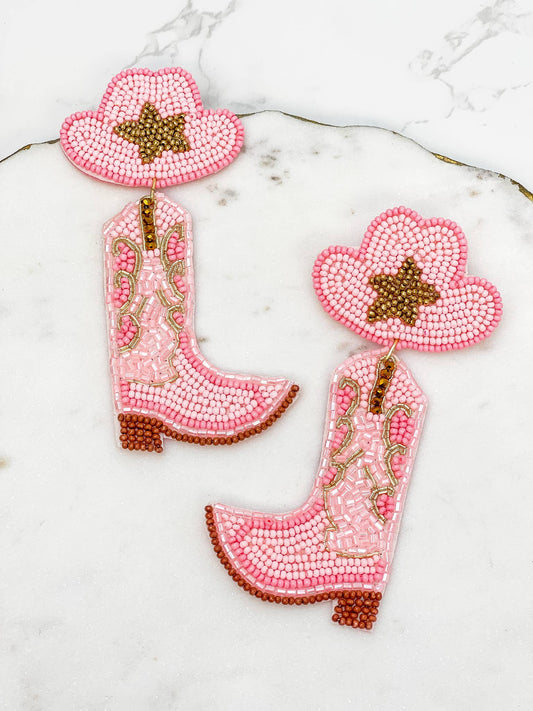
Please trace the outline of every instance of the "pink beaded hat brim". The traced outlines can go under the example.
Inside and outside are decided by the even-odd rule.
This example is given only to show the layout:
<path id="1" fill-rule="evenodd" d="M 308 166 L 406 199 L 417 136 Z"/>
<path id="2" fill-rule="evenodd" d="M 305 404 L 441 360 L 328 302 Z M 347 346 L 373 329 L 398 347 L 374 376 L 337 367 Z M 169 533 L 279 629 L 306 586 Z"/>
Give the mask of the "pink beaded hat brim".
<path id="1" fill-rule="evenodd" d="M 98 110 L 94 112 L 79 112 L 68 117 L 63 123 L 60 134 L 61 145 L 69 160 L 84 172 L 103 181 L 132 186 L 152 186 L 155 178 L 156 186 L 160 188 L 192 181 L 219 171 L 234 160 L 243 145 L 244 131 L 240 120 L 228 110 L 204 110 L 198 89 L 190 74 L 181 68 L 167 68 L 156 72 L 145 69 L 128 69 L 115 76 L 108 86 Z M 148 103 L 155 107 L 162 119 L 183 114 L 185 119 L 184 134 L 190 148 L 182 153 L 165 150 L 148 162 L 143 162 L 138 146 L 117 134 L 116 127 L 126 122 L 139 120 L 143 107 Z"/>
<path id="2" fill-rule="evenodd" d="M 475 344 L 488 336 L 499 322 L 502 312 L 501 298 L 496 288 L 485 279 L 466 275 L 467 242 L 462 230 L 455 222 L 442 218 L 425 219 L 409 208 L 400 207 L 388 210 L 376 218 L 368 228 L 359 250 L 342 246 L 332 246 L 321 253 L 315 263 L 313 271 L 314 288 L 325 310 L 335 319 L 366 339 L 381 344 L 424 351 L 443 351 L 461 348 Z M 387 275 L 393 277 L 399 273 L 406 259 L 411 259 L 421 271 L 420 280 L 438 295 L 433 303 L 419 306 L 416 321 L 411 325 L 397 317 L 372 320 L 368 314 L 378 295 L 370 280 L 379 275 Z"/>

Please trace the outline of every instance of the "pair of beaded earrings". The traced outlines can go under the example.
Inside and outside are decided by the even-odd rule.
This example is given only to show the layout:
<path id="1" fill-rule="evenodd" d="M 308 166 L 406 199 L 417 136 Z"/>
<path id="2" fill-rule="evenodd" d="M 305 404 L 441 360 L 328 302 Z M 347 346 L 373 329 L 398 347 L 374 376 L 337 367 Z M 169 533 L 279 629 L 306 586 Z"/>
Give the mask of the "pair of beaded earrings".
<path id="1" fill-rule="evenodd" d="M 325 310 L 348 328 L 382 347 L 348 359 L 336 369 L 331 382 L 320 468 L 309 500 L 297 510 L 286 514 L 266 514 L 241 510 L 220 504 L 206 507 L 207 527 L 217 555 L 237 584 L 260 599 L 285 604 L 304 604 L 337 599 L 333 620 L 343 625 L 371 630 L 389 574 L 409 481 L 426 408 L 426 398 L 396 352 L 402 348 L 439 352 L 473 345 L 493 332 L 502 314 L 501 298 L 494 286 L 482 278 L 466 276 L 467 241 L 458 224 L 443 218 L 424 219 L 412 210 L 402 207 L 386 211 L 371 222 L 359 249 L 337 246 L 326 249 L 316 260 L 313 271 L 313 286 Z M 227 167 L 243 145 L 243 126 L 229 110 L 204 110 L 193 78 L 179 67 L 160 70 L 130 69 L 112 79 L 96 112 L 77 113 L 66 119 L 61 130 L 61 143 L 68 158 L 81 170 L 99 179 L 123 185 L 150 188 L 150 193 L 131 204 L 104 226 L 106 294 L 113 393 L 122 448 L 161 452 L 164 438 L 211 445 L 236 443 L 270 426 L 292 402 L 299 387 L 287 380 L 224 373 L 207 362 L 198 348 L 193 325 L 194 295 L 191 218 L 186 211 L 156 189 L 201 178 Z"/>

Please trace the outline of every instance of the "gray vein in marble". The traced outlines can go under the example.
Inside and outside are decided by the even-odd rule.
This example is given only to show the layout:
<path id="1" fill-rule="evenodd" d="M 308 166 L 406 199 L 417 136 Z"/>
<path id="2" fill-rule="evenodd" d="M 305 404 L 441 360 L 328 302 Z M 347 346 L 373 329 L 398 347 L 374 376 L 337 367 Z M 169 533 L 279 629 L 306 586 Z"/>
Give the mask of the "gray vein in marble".
<path id="1" fill-rule="evenodd" d="M 201 92 L 205 105 L 209 108 L 218 108 L 218 92 L 213 88 L 208 75 L 204 70 L 202 64 L 203 54 L 206 40 L 210 38 L 214 30 L 218 28 L 221 22 L 235 11 L 237 4 L 237 0 L 230 0 L 224 9 L 217 12 L 202 11 L 197 9 L 192 0 L 188 0 L 186 6 L 173 18 L 158 28 L 148 33 L 145 47 L 132 61 L 126 68 L 142 65 L 148 58 L 153 65 L 153 60 L 163 60 L 163 66 L 185 66 L 196 78 L 201 87 Z"/>
<path id="2" fill-rule="evenodd" d="M 473 111 L 486 111 L 488 106 L 477 107 L 469 94 L 461 91 L 447 75 L 463 60 L 488 41 L 504 32 L 519 34 L 525 34 L 523 25 L 531 20 L 531 13 L 519 12 L 517 0 L 497 0 L 490 6 L 484 7 L 458 29 L 447 32 L 443 39 L 443 47 L 439 52 L 424 48 L 409 65 L 412 70 L 421 75 L 438 80 L 450 91 L 450 108 L 444 118 L 450 118 L 457 109 Z M 530 86 L 532 82 L 525 82 L 510 86 L 506 86 L 489 92 L 492 100 L 496 100 L 505 93 Z M 427 120 L 406 122 L 402 128 L 403 133 L 410 126 L 428 122 Z"/>
<path id="3" fill-rule="evenodd" d="M 473 18 L 459 29 L 446 33 L 444 37 L 445 47 L 440 53 L 425 49 L 418 56 L 420 67 L 427 75 L 439 79 L 459 62 L 488 40 L 504 31 L 508 31 L 519 34 L 521 33 L 520 23 L 524 18 L 528 18 L 530 14 L 513 11 L 517 3 L 513 0 L 495 0 L 492 6 L 483 8 Z"/>

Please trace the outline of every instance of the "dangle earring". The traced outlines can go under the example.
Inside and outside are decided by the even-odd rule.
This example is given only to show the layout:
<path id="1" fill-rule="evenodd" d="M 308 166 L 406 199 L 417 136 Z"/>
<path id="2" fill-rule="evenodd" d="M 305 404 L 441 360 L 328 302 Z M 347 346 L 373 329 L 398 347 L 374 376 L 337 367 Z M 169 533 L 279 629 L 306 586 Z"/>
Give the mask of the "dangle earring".
<path id="1" fill-rule="evenodd" d="M 222 372 L 206 361 L 199 350 L 193 326 L 194 292 L 191 219 L 187 211 L 156 189 L 199 179 L 218 171 L 233 161 L 243 145 L 243 127 L 237 116 L 226 110 L 204 110 L 197 87 L 191 76 L 181 68 L 168 68 L 155 72 L 145 69 L 128 69 L 112 79 L 96 112 L 76 113 L 66 119 L 60 132 L 63 150 L 76 167 L 96 178 L 117 184 L 150 189 L 150 193 L 127 206 L 104 226 L 106 294 L 113 393 L 122 448 L 162 452 L 162 437 L 202 444 L 231 444 L 266 429 L 285 411 L 299 388 L 285 379 L 270 379 Z"/>
<path id="2" fill-rule="evenodd" d="M 441 218 L 424 219 L 411 209 L 400 207 L 381 214 L 369 226 L 359 250 L 338 246 L 327 249 L 317 258 L 313 272 L 314 288 L 326 312 L 352 330 L 383 347 L 349 358 L 335 370 L 330 388 L 320 467 L 309 501 L 297 510 L 286 514 L 267 514 L 236 509 L 222 504 L 206 507 L 207 524 L 215 551 L 231 577 L 247 592 L 266 601 L 297 605 L 337 599 L 332 619 L 342 625 L 372 629 L 389 575 L 409 481 L 426 408 L 426 398 L 397 354 L 402 347 L 435 352 L 468 347 L 487 337 L 499 322 L 502 311 L 501 298 L 494 286 L 482 278 L 465 276 L 467 241 L 458 224 Z"/>

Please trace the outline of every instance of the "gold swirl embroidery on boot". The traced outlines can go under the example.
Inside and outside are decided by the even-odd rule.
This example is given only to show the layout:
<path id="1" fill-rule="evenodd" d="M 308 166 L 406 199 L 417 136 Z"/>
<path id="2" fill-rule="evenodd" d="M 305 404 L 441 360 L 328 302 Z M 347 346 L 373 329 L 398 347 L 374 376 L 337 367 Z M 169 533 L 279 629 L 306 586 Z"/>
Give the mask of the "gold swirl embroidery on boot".
<path id="1" fill-rule="evenodd" d="M 390 427 L 393 416 L 398 412 L 402 411 L 410 418 L 412 415 L 412 410 L 404 403 L 400 403 L 390 407 L 385 416 L 382 428 L 381 436 L 385 449 L 384 456 L 385 472 L 389 480 L 389 486 L 378 487 L 376 480 L 368 466 L 363 467 L 365 474 L 371 483 L 371 487 L 369 499 L 372 511 L 378 520 L 383 524 L 387 523 L 387 518 L 380 513 L 377 504 L 377 500 L 382 494 L 386 494 L 391 497 L 395 496 L 398 480 L 392 468 L 392 458 L 396 455 L 405 455 L 407 451 L 407 447 L 399 443 L 392 443 L 390 439 Z"/>
<path id="2" fill-rule="evenodd" d="M 183 313 L 184 310 L 181 304 L 172 305 L 161 289 L 156 289 L 155 293 L 159 301 L 167 310 L 165 318 L 170 327 L 178 334 L 183 330 L 183 326 L 177 323 L 174 318 L 174 313 Z M 161 387 L 174 382 L 181 376 L 174 365 L 173 361 L 179 348 L 179 341 L 175 338 L 175 343 L 171 353 L 166 360 L 170 371 L 174 371 L 175 375 L 163 381 L 148 383 L 152 387 Z M 140 381 L 133 378 L 130 382 L 138 384 L 147 385 L 146 381 Z"/>
<path id="3" fill-rule="evenodd" d="M 397 412 L 403 411 L 409 419 L 412 417 L 412 410 L 406 403 L 400 403 L 390 407 L 386 414 L 382 429 L 382 438 L 385 448 L 385 453 L 384 457 L 385 461 L 387 475 L 393 487 L 397 487 L 398 480 L 393 471 L 391 463 L 392 457 L 397 454 L 404 456 L 407 451 L 407 447 L 399 443 L 392 443 L 390 439 L 390 427 L 392 419 Z"/>
<path id="4" fill-rule="evenodd" d="M 173 261 L 169 260 L 168 255 L 168 244 L 170 239 L 174 234 L 178 233 L 177 242 L 184 241 L 185 238 L 182 224 L 176 224 L 167 231 L 162 240 L 160 249 L 161 255 L 161 261 L 165 270 L 168 282 L 171 289 L 175 296 L 181 301 L 185 301 L 185 295 L 177 287 L 173 278 L 177 275 L 181 277 L 185 277 L 185 261 L 181 259 Z"/>
<path id="5" fill-rule="evenodd" d="M 348 377 L 342 377 L 339 382 L 338 386 L 340 390 L 349 387 L 354 394 L 347 410 L 344 415 L 339 416 L 336 421 L 336 428 L 346 427 L 347 431 L 340 445 L 332 452 L 329 464 L 330 468 L 336 469 L 336 475 L 330 483 L 323 486 L 323 497 L 326 515 L 330 524 L 325 530 L 324 545 L 327 551 L 331 551 L 328 541 L 330 534 L 339 530 L 330 512 L 329 505 L 329 492 L 342 482 L 350 466 L 365 453 L 360 447 L 343 462 L 337 461 L 337 457 L 341 454 L 352 444 L 355 433 L 355 429 L 351 417 L 358 406 L 360 401 L 360 386 L 356 381 Z M 382 555 L 379 551 L 363 554 L 348 553 L 343 551 L 333 550 L 336 554 L 343 557 L 360 559 L 367 558 L 377 555 Z"/>
<path id="6" fill-rule="evenodd" d="M 140 219 L 144 245 L 146 249 L 156 249 L 160 240 L 160 258 L 170 290 L 181 302 L 175 305 L 169 300 L 162 289 L 156 289 L 155 293 L 162 306 L 166 309 L 165 319 L 175 334 L 174 345 L 167 359 L 168 369 L 175 374 L 163 381 L 148 383 L 154 387 L 161 387 L 176 381 L 180 376 L 174 364 L 174 360 L 179 349 L 179 333 L 183 330 L 183 326 L 175 321 L 174 314 L 179 313 L 184 314 L 184 305 L 185 295 L 178 290 L 174 281 L 174 275 L 185 276 L 185 260 L 170 261 L 167 254 L 169 241 L 173 234 L 178 233 L 178 241 L 184 240 L 183 225 L 178 224 L 168 229 L 162 240 L 158 239 L 155 215 L 156 201 L 154 195 L 143 197 L 139 203 L 140 213 Z M 141 384 L 147 383 L 135 380 L 130 381 Z"/>
<path id="7" fill-rule="evenodd" d="M 371 483 L 371 492 L 369 498 L 372 511 L 378 520 L 384 525 L 387 521 L 386 517 L 381 514 L 377 505 L 377 498 L 385 493 L 390 496 L 394 496 L 395 490 L 392 486 L 378 487 L 377 483 L 373 475 L 369 466 L 365 466 L 363 469 L 364 473 Z"/>
<path id="8" fill-rule="evenodd" d="M 153 387 L 162 387 L 176 381 L 180 376 L 174 364 L 174 360 L 179 349 L 179 335 L 184 327 L 175 320 L 174 315 L 178 313 L 185 314 L 184 302 L 186 296 L 179 291 L 174 282 L 174 275 L 185 276 L 185 260 L 170 261 L 167 253 L 169 240 L 173 234 L 179 233 L 178 241 L 184 240 L 183 225 L 178 224 L 169 228 L 161 241 L 160 250 L 160 256 L 170 291 L 182 302 L 174 305 L 167 297 L 162 289 L 156 289 L 155 293 L 162 306 L 166 309 L 165 320 L 176 335 L 173 348 L 167 359 L 168 368 L 174 375 L 162 381 L 148 383 Z M 142 384 L 147 384 L 141 381 L 133 380 L 131 382 Z"/>
<path id="9" fill-rule="evenodd" d="M 115 238 L 112 244 L 112 252 L 115 257 L 119 256 L 121 254 L 121 250 L 119 250 L 119 245 L 123 244 L 133 251 L 135 255 L 135 261 L 133 269 L 131 273 L 136 283 L 142 264 L 142 256 L 140 248 L 129 238 L 123 236 Z"/>
<path id="10" fill-rule="evenodd" d="M 167 359 L 169 369 L 175 371 L 175 375 L 163 381 L 154 382 L 146 383 L 148 382 L 134 379 L 129 380 L 129 382 L 142 385 L 150 385 L 150 387 L 162 387 L 165 385 L 175 382 L 180 376 L 172 362 L 179 347 L 179 343 L 175 342 L 173 350 Z M 155 292 L 162 305 L 166 306 L 170 304 L 161 290 L 156 290 Z M 171 323 L 170 323 L 167 312 L 166 319 L 174 330 L 178 332 L 182 329 L 182 326 L 174 322 L 175 326 Z M 181 306 L 177 305 L 172 307 L 173 313 L 180 310 Z"/>
<path id="11" fill-rule="evenodd" d="M 174 320 L 173 314 L 177 312 L 183 313 L 183 307 L 180 305 L 172 305 L 161 289 L 156 289 L 155 293 L 163 307 L 167 308 L 166 321 L 177 334 L 184 328 Z M 175 339 L 174 347 L 166 360 L 170 371 L 174 371 L 174 375 L 163 381 L 148 383 L 154 387 L 162 387 L 167 384 L 175 382 L 180 376 L 179 372 L 177 371 L 173 361 L 179 348 L 179 340 Z M 147 384 L 144 382 L 134 380 L 130 381 L 141 384 Z"/>
<path id="12" fill-rule="evenodd" d="M 170 239 L 174 234 L 178 234 L 178 241 L 184 241 L 183 225 L 177 224 L 168 229 L 161 241 L 160 250 L 160 256 L 162 265 L 165 271 L 168 285 L 173 294 L 177 297 L 180 303 L 174 304 L 167 298 L 161 289 L 156 290 L 156 294 L 161 304 L 167 310 L 165 317 L 166 321 L 175 333 L 175 345 L 167 359 L 170 370 L 174 370 L 175 374 L 172 378 L 160 383 L 154 383 L 155 386 L 160 386 L 170 382 L 174 382 L 181 375 L 176 371 L 173 361 L 179 348 L 179 334 L 183 329 L 183 325 L 179 324 L 173 316 L 177 313 L 184 314 L 185 310 L 184 306 L 185 296 L 177 287 L 174 281 L 174 277 L 177 273 L 180 277 L 185 277 L 185 261 L 182 259 L 172 262 L 168 257 L 168 244 Z"/>
<path id="13" fill-rule="evenodd" d="M 136 329 L 136 333 L 128 344 L 123 345 L 119 349 L 120 354 L 126 352 L 134 348 L 139 341 L 141 336 L 140 317 L 148 299 L 143 298 L 134 312 L 130 314 L 129 309 L 134 299 L 138 277 L 142 264 L 142 256 L 140 248 L 133 241 L 126 237 L 117 237 L 112 244 L 112 253 L 116 257 L 122 253 L 119 247 L 122 243 L 133 252 L 135 256 L 135 261 L 132 272 L 121 270 L 117 271 L 114 276 L 114 285 L 117 289 L 122 287 L 122 279 L 126 277 L 129 287 L 129 291 L 127 299 L 119 309 L 117 323 L 117 331 L 121 331 L 123 326 L 124 318 L 128 316 Z"/>
<path id="14" fill-rule="evenodd" d="M 133 349 L 139 342 L 141 334 L 140 318 L 148 300 L 146 296 L 142 298 L 137 308 L 134 312 L 125 312 L 119 311 L 117 330 L 121 331 L 123 324 L 123 319 L 127 316 L 134 325 L 136 329 L 136 333 L 135 334 L 129 343 L 119 348 L 119 352 L 122 353 Z"/>
<path id="15" fill-rule="evenodd" d="M 334 468 L 337 472 L 333 480 L 328 484 L 323 486 L 323 496 L 326 515 L 330 524 L 325 530 L 324 543 L 326 550 L 331 551 L 328 542 L 330 534 L 339 530 L 329 510 L 329 492 L 342 482 L 349 467 L 365 453 L 360 447 L 344 462 L 337 461 L 337 457 L 341 454 L 352 444 L 356 432 L 351 417 L 360 403 L 360 387 L 357 382 L 350 378 L 344 377 L 339 382 L 339 389 L 350 388 L 354 394 L 346 413 L 338 417 L 336 421 L 336 428 L 346 427 L 347 431 L 340 445 L 332 452 L 329 464 L 329 468 Z M 396 455 L 406 455 L 407 447 L 399 443 L 393 443 L 390 439 L 390 428 L 392 419 L 397 412 L 402 411 L 409 417 L 413 416 L 411 408 L 406 403 L 400 403 L 390 407 L 385 416 L 382 427 L 381 436 L 385 449 L 384 454 L 385 472 L 389 481 L 388 485 L 379 487 L 369 465 L 364 465 L 363 471 L 370 484 L 370 493 L 369 498 L 371 510 L 379 522 L 385 526 L 387 519 L 380 512 L 377 505 L 377 499 L 383 494 L 394 497 L 398 481 L 392 467 L 392 458 Z M 378 551 L 367 554 L 356 554 L 335 550 L 336 555 L 354 558 L 366 558 L 382 554 Z M 378 364 L 376 380 L 378 379 L 381 360 Z"/>
<path id="16" fill-rule="evenodd" d="M 116 289 L 122 288 L 122 279 L 126 279 L 128 283 L 129 290 L 127 299 L 120 308 L 120 312 L 126 312 L 134 299 L 136 282 L 134 277 L 132 273 L 125 270 L 120 270 L 115 273 L 114 278 L 114 285 Z"/>

